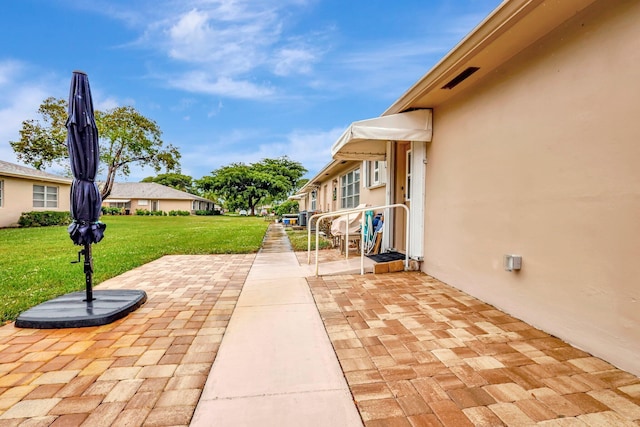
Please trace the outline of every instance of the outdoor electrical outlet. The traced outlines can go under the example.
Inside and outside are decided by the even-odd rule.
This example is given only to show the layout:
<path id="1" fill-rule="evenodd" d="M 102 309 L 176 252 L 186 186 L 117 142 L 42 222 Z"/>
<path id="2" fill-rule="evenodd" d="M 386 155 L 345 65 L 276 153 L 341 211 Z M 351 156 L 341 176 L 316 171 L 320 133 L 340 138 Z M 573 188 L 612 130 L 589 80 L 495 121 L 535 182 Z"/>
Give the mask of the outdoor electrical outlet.
<path id="1" fill-rule="evenodd" d="M 522 261 L 522 256 L 518 255 L 504 255 L 504 266 L 505 270 L 510 272 L 513 271 L 517 271 L 521 269 Z"/>

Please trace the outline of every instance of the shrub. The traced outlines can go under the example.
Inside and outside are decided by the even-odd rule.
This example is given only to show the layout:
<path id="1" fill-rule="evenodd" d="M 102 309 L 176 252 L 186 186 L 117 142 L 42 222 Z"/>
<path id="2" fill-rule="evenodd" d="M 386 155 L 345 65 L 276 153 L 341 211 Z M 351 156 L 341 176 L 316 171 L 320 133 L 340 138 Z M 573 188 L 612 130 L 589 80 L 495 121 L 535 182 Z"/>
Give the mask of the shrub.
<path id="1" fill-rule="evenodd" d="M 172 210 L 167 214 L 170 216 L 189 216 L 190 214 L 190 212 L 189 211 L 179 210 Z"/>
<path id="2" fill-rule="evenodd" d="M 276 214 L 276 215 L 281 216 L 284 214 L 289 214 L 298 213 L 299 206 L 297 201 L 288 200 L 279 205 L 274 207 L 273 210 Z"/>
<path id="3" fill-rule="evenodd" d="M 102 207 L 101 209 L 103 214 L 106 215 L 122 215 L 124 210 L 122 208 L 112 207 Z"/>
<path id="4" fill-rule="evenodd" d="M 21 227 L 35 227 L 46 226 L 67 225 L 71 223 L 72 219 L 70 213 L 67 211 L 34 211 L 30 212 L 23 212 L 18 222 Z"/>
<path id="5" fill-rule="evenodd" d="M 197 210 L 195 211 L 195 215 L 204 216 L 210 216 L 217 215 L 221 215 L 221 214 L 220 210 L 216 210 L 218 209 L 214 210 Z"/>

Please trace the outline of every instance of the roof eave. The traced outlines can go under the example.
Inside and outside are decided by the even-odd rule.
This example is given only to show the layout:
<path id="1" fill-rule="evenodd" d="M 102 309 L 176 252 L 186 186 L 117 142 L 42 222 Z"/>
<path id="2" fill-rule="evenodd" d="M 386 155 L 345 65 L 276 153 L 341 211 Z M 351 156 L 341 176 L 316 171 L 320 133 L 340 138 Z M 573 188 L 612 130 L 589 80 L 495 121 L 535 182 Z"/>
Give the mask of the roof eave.
<path id="1" fill-rule="evenodd" d="M 505 0 L 463 39 L 429 71 L 393 103 L 381 116 L 400 113 L 415 108 L 431 108 L 455 95 L 464 87 L 468 87 L 529 45 L 596 0 Z M 481 70 L 462 83 L 458 89 L 443 89 L 444 85 L 470 66 L 478 66 Z M 492 51 L 489 60 L 485 56 L 483 64 L 473 63 L 490 44 Z M 424 100 L 420 104 L 417 100 Z"/>
<path id="2" fill-rule="evenodd" d="M 35 181 L 48 182 L 52 182 L 72 185 L 72 179 L 61 177 L 60 178 L 54 177 L 35 176 L 33 175 L 22 174 L 7 172 L 4 171 L 0 173 L 0 176 L 5 176 L 14 178 L 27 179 Z"/>

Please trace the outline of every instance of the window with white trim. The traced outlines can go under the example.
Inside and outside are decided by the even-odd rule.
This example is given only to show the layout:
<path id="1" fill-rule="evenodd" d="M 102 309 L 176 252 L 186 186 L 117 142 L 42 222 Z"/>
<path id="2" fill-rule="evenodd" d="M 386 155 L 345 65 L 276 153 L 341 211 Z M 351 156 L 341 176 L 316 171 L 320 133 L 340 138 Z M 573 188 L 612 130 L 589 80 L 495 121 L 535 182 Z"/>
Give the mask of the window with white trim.
<path id="1" fill-rule="evenodd" d="M 352 208 L 359 205 L 360 185 L 360 169 L 358 168 L 342 176 L 341 177 L 341 208 Z"/>
<path id="2" fill-rule="evenodd" d="M 58 208 L 58 187 L 47 186 L 39 185 L 33 185 L 33 207 L 52 208 Z"/>
<path id="3" fill-rule="evenodd" d="M 141 206 L 148 206 L 148 200 L 142 199 L 141 198 L 138 202 L 138 205 Z"/>
<path id="4" fill-rule="evenodd" d="M 406 154 L 406 185 L 405 187 L 406 191 L 405 196 L 405 200 L 410 201 L 411 195 L 411 186 L 412 164 L 412 151 L 408 150 Z"/>
<path id="5" fill-rule="evenodd" d="M 374 161 L 365 161 L 366 175 L 366 187 L 372 187 L 382 185 L 386 183 L 386 161 L 381 161 L 376 160 Z"/>
<path id="6" fill-rule="evenodd" d="M 4 197 L 4 180 L 0 180 L 0 208 L 3 207 Z"/>
<path id="7" fill-rule="evenodd" d="M 314 211 L 316 210 L 317 202 L 317 190 L 313 190 L 311 193 L 311 199 L 310 206 L 312 211 Z"/>

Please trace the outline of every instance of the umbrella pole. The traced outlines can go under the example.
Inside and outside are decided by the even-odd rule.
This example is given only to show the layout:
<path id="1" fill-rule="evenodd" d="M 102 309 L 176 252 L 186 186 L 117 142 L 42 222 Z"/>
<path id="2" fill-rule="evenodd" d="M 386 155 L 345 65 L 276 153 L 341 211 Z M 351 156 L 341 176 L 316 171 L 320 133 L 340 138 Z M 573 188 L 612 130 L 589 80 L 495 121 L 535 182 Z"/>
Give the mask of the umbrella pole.
<path id="1" fill-rule="evenodd" d="M 84 269 L 86 281 L 86 301 L 90 302 L 94 300 L 92 292 L 92 283 L 93 263 L 91 251 L 91 244 L 85 244 L 83 254 L 84 252 Z"/>

